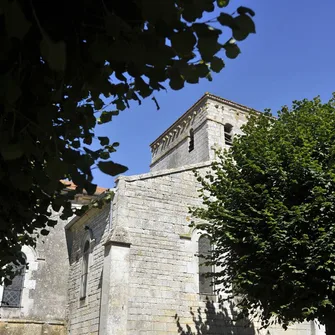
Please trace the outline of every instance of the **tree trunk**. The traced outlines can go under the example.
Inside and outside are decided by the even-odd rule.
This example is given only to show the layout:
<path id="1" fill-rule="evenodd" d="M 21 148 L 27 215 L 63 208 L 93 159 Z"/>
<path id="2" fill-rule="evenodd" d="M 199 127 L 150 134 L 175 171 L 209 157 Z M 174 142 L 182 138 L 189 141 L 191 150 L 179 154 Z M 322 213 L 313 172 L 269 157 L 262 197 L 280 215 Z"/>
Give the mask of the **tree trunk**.
<path id="1" fill-rule="evenodd" d="M 333 319 L 329 319 L 325 321 L 326 335 L 335 335 L 335 314 Z"/>

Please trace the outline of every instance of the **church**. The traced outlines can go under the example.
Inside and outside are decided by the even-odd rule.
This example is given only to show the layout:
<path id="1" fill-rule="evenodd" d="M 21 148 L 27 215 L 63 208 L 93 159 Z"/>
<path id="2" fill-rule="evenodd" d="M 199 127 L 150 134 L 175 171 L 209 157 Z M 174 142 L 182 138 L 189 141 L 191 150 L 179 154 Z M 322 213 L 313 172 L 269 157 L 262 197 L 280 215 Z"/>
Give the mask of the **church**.
<path id="1" fill-rule="evenodd" d="M 201 265 L 201 259 L 196 255 L 206 253 L 210 247 L 210 241 L 199 232 L 188 227 L 192 219 L 189 213 L 189 207 L 202 205 L 197 190 L 199 186 L 194 175 L 194 169 L 206 171 L 215 157 L 216 148 L 230 148 L 235 135 L 241 134 L 241 126 L 246 123 L 250 108 L 228 100 L 206 93 L 150 145 L 152 154 L 149 173 L 138 175 L 117 177 L 115 189 L 109 190 L 98 188 L 95 197 L 102 197 L 111 190 L 115 194 L 112 202 L 100 209 L 93 207 L 82 216 L 59 222 L 55 229 L 38 243 L 35 251 L 27 247 L 23 250 L 29 263 L 29 269 L 23 269 L 10 286 L 0 288 L 0 335 L 33 335 L 37 334 L 62 335 L 201 335 L 251 335 L 256 334 L 319 335 L 324 334 L 324 329 L 316 321 L 292 325 L 286 332 L 278 324 L 263 330 L 257 320 L 236 321 L 236 309 L 232 303 L 221 304 L 209 279 L 204 273 L 216 270 Z M 90 201 L 91 196 L 79 195 L 73 205 L 79 206 Z"/>

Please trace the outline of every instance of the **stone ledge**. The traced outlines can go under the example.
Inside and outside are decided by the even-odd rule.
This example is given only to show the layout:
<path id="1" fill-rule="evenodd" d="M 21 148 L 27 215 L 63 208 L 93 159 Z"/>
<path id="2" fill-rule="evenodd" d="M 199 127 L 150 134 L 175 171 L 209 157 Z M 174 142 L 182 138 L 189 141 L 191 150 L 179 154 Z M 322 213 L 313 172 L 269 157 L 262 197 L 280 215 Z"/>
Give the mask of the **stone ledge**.
<path id="1" fill-rule="evenodd" d="M 143 174 L 131 176 L 119 176 L 116 180 L 116 181 L 120 181 L 120 180 L 128 182 L 132 182 L 140 180 L 144 180 L 152 178 L 155 178 L 168 175 L 175 174 L 196 169 L 208 167 L 212 164 L 213 161 L 205 161 L 207 162 L 195 163 L 197 164 L 186 165 L 182 167 L 151 172 Z"/>
<path id="2" fill-rule="evenodd" d="M 128 249 L 131 245 L 130 241 L 129 232 L 123 227 L 116 227 L 115 229 L 110 232 L 105 241 L 103 244 L 104 246 L 111 245 L 128 247 Z"/>
<path id="3" fill-rule="evenodd" d="M 179 235 L 180 239 L 188 240 L 191 240 L 192 238 L 193 237 L 189 234 L 181 234 Z"/>
<path id="4" fill-rule="evenodd" d="M 10 324 L 8 323 L 25 324 L 39 324 L 54 325 L 65 326 L 65 322 L 59 321 L 42 321 L 38 320 L 22 319 L 0 319 L 0 323 L 5 323 Z"/>

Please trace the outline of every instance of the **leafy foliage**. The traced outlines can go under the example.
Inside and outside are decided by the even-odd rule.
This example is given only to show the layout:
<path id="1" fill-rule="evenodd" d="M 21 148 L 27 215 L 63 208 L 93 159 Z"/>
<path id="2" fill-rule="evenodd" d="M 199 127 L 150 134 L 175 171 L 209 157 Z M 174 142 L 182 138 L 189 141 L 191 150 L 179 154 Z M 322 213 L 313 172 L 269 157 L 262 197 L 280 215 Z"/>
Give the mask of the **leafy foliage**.
<path id="1" fill-rule="evenodd" d="M 212 257 L 207 261 L 224 269 L 215 274 L 216 282 L 223 284 L 223 290 L 231 297 L 238 296 L 243 314 L 256 314 L 261 311 L 262 324 L 266 327 L 274 320 L 280 322 L 285 329 L 290 322 L 317 319 L 326 326 L 328 334 L 334 329 L 335 290 L 335 97 L 323 105 L 318 97 L 313 100 L 294 101 L 292 111 L 285 107 L 279 112 L 278 119 L 271 117 L 269 113 L 252 115 L 243 129 L 245 135 L 235 139 L 231 150 L 219 153 L 219 159 L 212 164 L 212 170 L 198 178 L 204 188 L 200 191 L 205 207 L 192 210 L 194 214 L 205 222 L 196 226 L 206 231 L 211 237 L 215 247 Z"/>
<path id="2" fill-rule="evenodd" d="M 172 89 L 181 89 L 185 82 L 197 83 L 199 78 L 210 77 L 211 70 L 218 72 L 225 66 L 220 54 L 225 51 L 228 57 L 235 58 L 240 50 L 232 41 L 226 42 L 218 39 L 224 28 L 228 28 L 241 39 L 254 32 L 252 21 L 253 12 L 240 7 L 234 16 L 226 14 L 230 18 L 229 25 L 216 19 L 205 22 L 201 21 L 203 14 L 228 5 L 228 1 L 202 0 L 116 0 L 52 1 L 0 0 L 0 40 L 2 45 L 0 60 L 0 183 L 1 189 L 0 214 L 0 280 L 11 271 L 6 269 L 6 264 L 17 261 L 23 244 L 35 246 L 37 233 L 46 234 L 45 226 L 52 227 L 57 223 L 50 218 L 49 207 L 56 211 L 63 209 L 62 219 L 73 215 L 70 201 L 76 192 L 86 191 L 93 195 L 96 186 L 92 182 L 91 168 L 97 166 L 102 171 L 112 176 L 126 171 L 126 167 L 108 160 L 118 143 L 110 144 L 108 138 L 95 138 L 94 130 L 96 125 L 109 122 L 132 101 L 138 102 L 164 88 L 163 83 L 168 82 Z M 65 193 L 61 179 L 72 181 L 78 186 L 76 190 Z M 98 150 L 92 150 L 91 144 L 95 141 L 101 142 Z"/>

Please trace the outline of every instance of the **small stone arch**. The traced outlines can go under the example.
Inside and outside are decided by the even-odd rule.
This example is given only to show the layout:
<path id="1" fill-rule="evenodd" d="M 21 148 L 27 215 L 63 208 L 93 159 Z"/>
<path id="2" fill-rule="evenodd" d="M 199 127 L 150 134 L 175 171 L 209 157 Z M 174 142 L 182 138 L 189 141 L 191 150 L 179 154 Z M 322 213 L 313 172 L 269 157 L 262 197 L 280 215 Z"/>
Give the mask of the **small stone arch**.
<path id="1" fill-rule="evenodd" d="M 29 246 L 24 245 L 22 248 L 22 252 L 26 255 L 26 259 L 27 263 L 36 262 L 39 258 L 39 257 L 38 253 L 36 249 Z"/>

